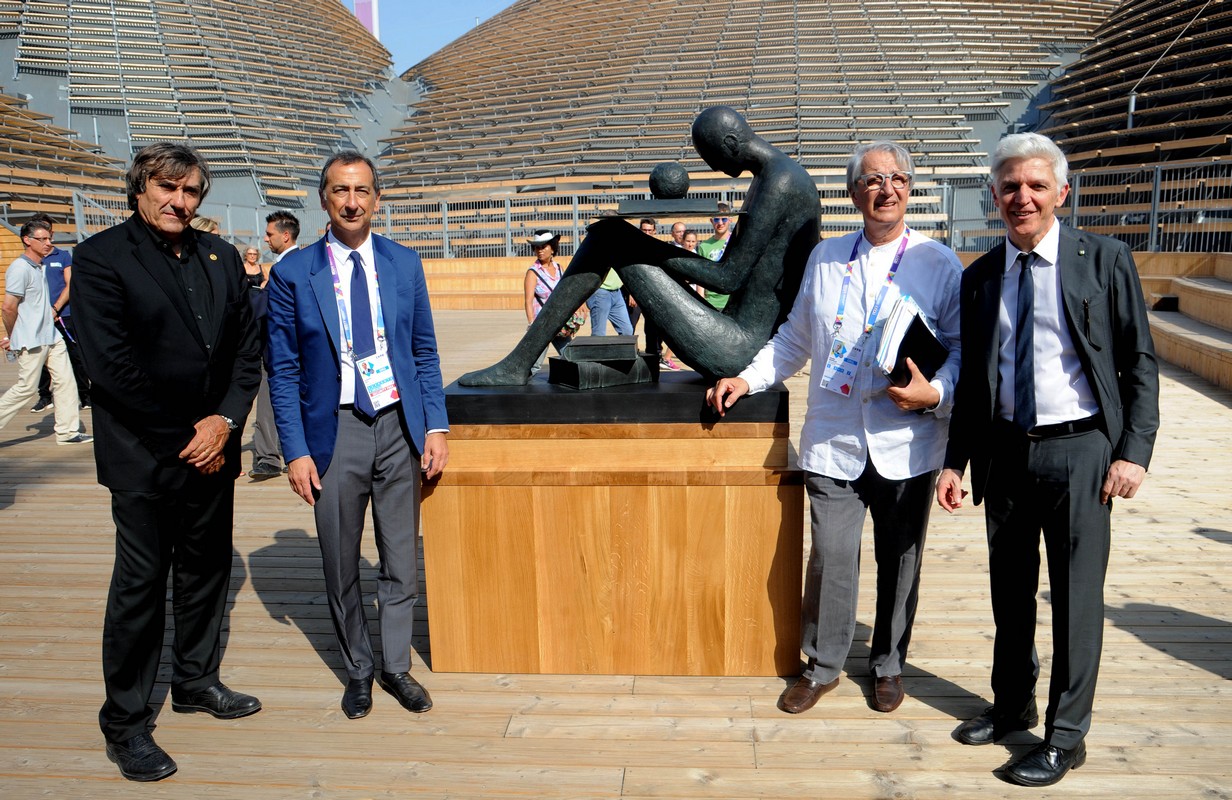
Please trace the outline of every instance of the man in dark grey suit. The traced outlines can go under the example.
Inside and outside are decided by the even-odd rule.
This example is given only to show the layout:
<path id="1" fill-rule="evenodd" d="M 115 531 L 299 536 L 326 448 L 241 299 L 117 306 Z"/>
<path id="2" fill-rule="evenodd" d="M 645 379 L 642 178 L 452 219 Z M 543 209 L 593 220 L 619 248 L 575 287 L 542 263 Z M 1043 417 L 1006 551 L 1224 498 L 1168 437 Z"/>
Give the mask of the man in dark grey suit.
<path id="1" fill-rule="evenodd" d="M 945 464 L 936 488 L 939 504 L 949 512 L 962 505 L 962 472 L 970 461 L 973 501 L 985 503 L 992 603 L 996 630 L 992 675 L 994 705 L 956 730 L 960 742 L 973 745 L 990 744 L 1011 731 L 1027 730 L 1039 722 L 1034 691 L 1040 666 L 1034 646 L 1041 529 L 1048 553 L 1055 647 L 1043 742 L 1005 769 L 1008 780 L 1027 786 L 1051 786 L 1083 763 L 1102 645 L 1103 585 L 1109 556 L 1111 499 L 1133 497 L 1145 476 L 1158 426 L 1158 370 L 1137 270 L 1128 247 L 1113 239 L 1066 228 L 1054 216 L 1068 195 L 1067 162 L 1053 141 L 1029 132 L 1006 136 L 992 156 L 992 197 L 1007 228 L 1007 240 L 967 268 L 961 286 L 962 361 Z"/>

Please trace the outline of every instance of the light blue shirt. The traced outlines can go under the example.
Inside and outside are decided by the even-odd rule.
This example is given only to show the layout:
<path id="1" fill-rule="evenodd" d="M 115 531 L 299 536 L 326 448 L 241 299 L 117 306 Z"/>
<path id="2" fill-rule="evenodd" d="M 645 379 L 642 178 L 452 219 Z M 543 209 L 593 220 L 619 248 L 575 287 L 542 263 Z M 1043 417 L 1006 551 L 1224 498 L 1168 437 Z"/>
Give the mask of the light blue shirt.
<path id="1" fill-rule="evenodd" d="M 18 306 L 16 323 L 13 330 L 9 332 L 11 348 L 15 351 L 53 344 L 62 338 L 54 325 L 47 279 L 43 267 L 30 261 L 24 256 L 19 256 L 8 268 L 5 275 L 5 293 L 22 299 Z"/>

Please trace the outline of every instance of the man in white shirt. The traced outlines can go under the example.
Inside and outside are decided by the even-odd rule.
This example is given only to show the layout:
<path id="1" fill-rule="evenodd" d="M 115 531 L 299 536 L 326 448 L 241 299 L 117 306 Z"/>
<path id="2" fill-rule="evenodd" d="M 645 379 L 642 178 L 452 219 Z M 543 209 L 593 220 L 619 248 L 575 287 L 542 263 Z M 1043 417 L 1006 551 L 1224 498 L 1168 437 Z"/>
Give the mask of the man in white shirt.
<path id="1" fill-rule="evenodd" d="M 813 363 L 807 410 L 799 450 L 812 512 L 812 541 L 802 608 L 802 648 L 809 659 L 803 674 L 780 698 L 779 707 L 789 713 L 804 713 L 837 684 L 854 636 L 859 578 L 860 537 L 866 512 L 873 513 L 878 595 L 869 666 L 875 678 L 872 706 L 883 713 L 895 710 L 905 697 L 901 679 L 916 610 L 921 560 L 934 481 L 944 454 L 949 413 L 959 368 L 959 287 L 962 268 L 952 251 L 907 227 L 904 220 L 912 179 L 912 160 L 905 148 L 890 142 L 876 142 L 858 147 L 847 164 L 847 187 L 865 225 L 860 232 L 822 241 L 811 254 L 803 282 L 787 321 L 738 377 L 721 379 L 706 397 L 720 415 L 744 394 L 761 391 L 797 373 L 811 357 Z M 950 348 L 946 360 L 930 380 L 911 362 L 909 384 L 892 386 L 874 361 L 884 322 L 897 301 L 909 295 Z"/>
<path id="2" fill-rule="evenodd" d="M 81 433 L 77 385 L 63 336 L 55 326 L 43 261 L 53 250 L 51 226 L 46 222 L 36 219 L 25 223 L 19 232 L 25 250 L 7 269 L 1 316 L 9 336 L 0 341 L 0 347 L 15 356 L 19 371 L 18 381 L 0 398 L 0 429 L 8 424 L 23 406 L 38 395 L 38 380 L 44 365 L 51 374 L 55 421 L 54 429 L 58 445 L 90 443 L 93 438 Z"/>
<path id="3" fill-rule="evenodd" d="M 1111 499 L 1133 497 L 1145 476 L 1158 428 L 1158 369 L 1138 274 L 1129 248 L 1120 241 L 1062 226 L 1055 216 L 1068 194 L 1066 158 L 1053 142 L 1037 133 L 1022 133 L 1002 138 L 991 159 L 992 198 L 1007 228 L 1007 240 L 973 263 L 963 275 L 961 321 L 964 358 L 945 463 L 937 485 L 938 503 L 949 512 L 962 505 L 962 473 L 970 462 L 973 502 L 985 505 L 991 594 L 996 630 L 991 681 L 995 704 L 959 727 L 955 735 L 966 745 L 989 745 L 1008 733 L 1033 728 L 1039 721 L 1035 692 L 1040 663 L 1034 647 L 1041 532 L 1048 552 L 1054 647 L 1044 741 L 1004 769 L 1008 780 L 1027 786 L 1050 786 L 1084 763 L 1102 644 L 1104 581 L 1110 549 Z"/>

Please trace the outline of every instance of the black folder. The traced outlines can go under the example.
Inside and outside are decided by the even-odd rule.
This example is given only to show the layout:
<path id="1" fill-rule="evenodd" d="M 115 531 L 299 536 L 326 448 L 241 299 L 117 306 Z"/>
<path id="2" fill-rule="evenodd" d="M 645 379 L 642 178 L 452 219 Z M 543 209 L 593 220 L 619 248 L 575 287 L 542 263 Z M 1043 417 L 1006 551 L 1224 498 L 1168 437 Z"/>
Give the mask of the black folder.
<path id="1" fill-rule="evenodd" d="M 944 363 L 949 352 L 930 330 L 922 318 L 916 315 L 910 324 L 899 345 L 894 367 L 887 377 L 891 384 L 900 387 L 906 386 L 910 381 L 910 372 L 906 364 L 906 358 L 910 357 L 923 375 L 930 381 Z"/>

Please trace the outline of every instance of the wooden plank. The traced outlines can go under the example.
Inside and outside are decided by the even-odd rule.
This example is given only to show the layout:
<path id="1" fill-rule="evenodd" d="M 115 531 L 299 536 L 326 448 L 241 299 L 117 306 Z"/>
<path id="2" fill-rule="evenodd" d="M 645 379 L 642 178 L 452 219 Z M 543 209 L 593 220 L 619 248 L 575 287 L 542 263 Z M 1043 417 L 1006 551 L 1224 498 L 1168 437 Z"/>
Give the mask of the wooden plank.
<path id="1" fill-rule="evenodd" d="M 870 709 L 867 646 L 875 596 L 871 567 L 862 576 L 856 639 L 839 686 L 808 714 L 789 717 L 774 707 L 788 680 L 777 677 L 457 673 L 428 668 L 463 635 L 454 625 L 418 625 L 413 669 L 437 701 L 431 714 L 409 715 L 379 689 L 369 718 L 346 721 L 338 705 L 344 678 L 325 602 L 311 512 L 282 482 L 241 479 L 236 483 L 235 573 L 228 600 L 223 680 L 263 698 L 263 712 L 231 723 L 171 712 L 166 703 L 171 668 L 163 661 L 154 700 L 160 711 L 156 736 L 180 763 L 180 773 L 140 793 L 183 800 L 319 796 L 347 800 L 374 798 L 824 797 L 1021 798 L 1029 791 L 1005 783 L 994 772 L 1042 733 L 1042 726 L 998 748 L 963 748 L 950 738 L 957 724 L 988 704 L 992 631 L 982 507 L 933 516 L 924 565 L 919 614 L 905 675 L 908 698 L 897 712 L 885 716 Z M 1224 796 L 1232 779 L 1232 694 L 1226 576 L 1232 568 L 1232 516 L 1224 478 L 1232 469 L 1232 394 L 1165 363 L 1162 381 L 1162 430 L 1148 479 L 1135 499 L 1117 504 L 1107 589 L 1105 649 L 1086 765 L 1044 796 L 1130 800 Z M 0 795 L 17 800 L 38 797 L 131 798 L 135 790 L 105 758 L 96 719 L 102 696 L 98 644 L 114 545 L 108 491 L 97 486 L 90 449 L 55 448 L 51 416 L 22 414 L 0 433 L 0 739 Z M 730 529 L 783 504 L 765 497 L 739 500 L 740 512 L 718 520 L 712 494 L 726 489 L 701 481 L 708 472 L 740 473 L 736 467 L 694 472 L 686 483 L 646 488 L 619 519 L 635 524 L 682 518 L 687 534 L 674 555 L 640 568 L 642 575 L 715 574 L 717 551 L 726 559 L 767 557 L 732 544 Z M 525 512 L 510 520 L 531 532 L 535 517 L 569 519 L 570 527 L 543 539 L 583 567 L 534 580 L 536 602 L 564 622 L 584 572 L 611 570 L 614 544 L 581 542 L 574 521 L 595 519 L 590 487 L 542 483 L 492 488 L 525 499 Z M 521 336 L 526 319 L 516 312 L 438 312 L 435 317 L 446 380 L 489 363 Z M 697 651 L 692 644 L 717 630 L 716 607 L 744 607 L 727 587 L 677 601 L 690 663 L 711 663 L 719 651 Z M 1052 647 L 1047 577 L 1043 574 L 1038 615 L 1042 681 L 1050 676 Z M 426 610 L 433 608 L 435 581 L 466 580 L 465 558 L 457 558 L 457 570 L 426 574 Z M 792 438 L 802 422 L 807 374 L 792 379 Z M 370 590 L 378 559 L 370 536 L 364 541 L 362 580 Z M 464 547 L 435 527 L 425 526 L 425 547 Z M 633 533 L 621 553 L 656 546 L 654 536 Z M 789 533 L 802 560 L 804 520 Z M 486 521 L 486 501 L 464 519 Z M 0 369 L 0 390 L 13 382 L 13 372 Z M 601 639 L 577 639 L 574 646 L 598 648 Z M 875 563 L 866 534 L 862 563 Z M 758 491 L 801 491 L 792 483 Z M 379 644 L 374 608 L 368 622 Z"/>

